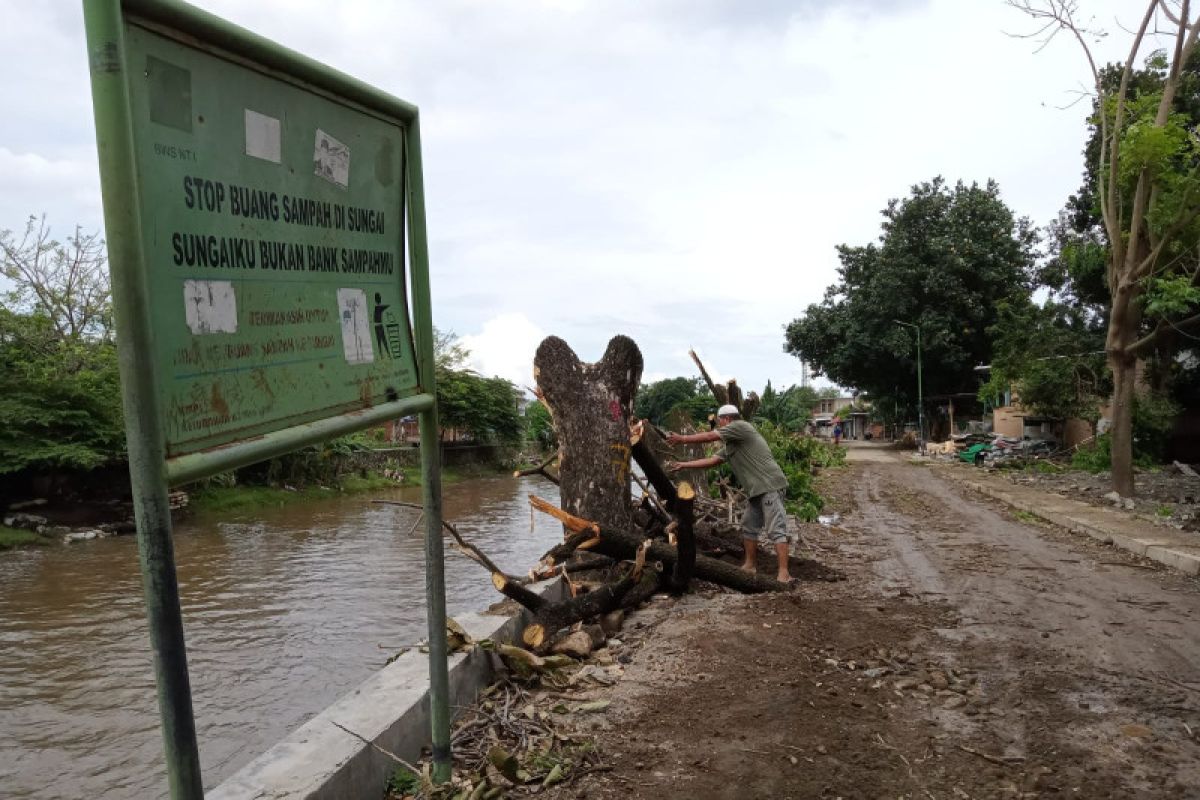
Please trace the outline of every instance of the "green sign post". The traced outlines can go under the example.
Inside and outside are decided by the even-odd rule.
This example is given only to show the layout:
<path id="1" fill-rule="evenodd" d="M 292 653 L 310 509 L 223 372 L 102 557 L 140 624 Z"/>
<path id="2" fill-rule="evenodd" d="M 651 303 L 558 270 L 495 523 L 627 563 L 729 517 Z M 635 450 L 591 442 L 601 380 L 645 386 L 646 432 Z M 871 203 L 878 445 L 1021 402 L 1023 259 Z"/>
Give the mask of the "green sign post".
<path id="1" fill-rule="evenodd" d="M 200 799 L 202 792 L 166 488 L 408 414 L 420 413 L 425 512 L 434 766 L 439 780 L 450 774 L 440 474 L 418 109 L 177 0 L 83 0 L 139 546 L 172 798 Z"/>

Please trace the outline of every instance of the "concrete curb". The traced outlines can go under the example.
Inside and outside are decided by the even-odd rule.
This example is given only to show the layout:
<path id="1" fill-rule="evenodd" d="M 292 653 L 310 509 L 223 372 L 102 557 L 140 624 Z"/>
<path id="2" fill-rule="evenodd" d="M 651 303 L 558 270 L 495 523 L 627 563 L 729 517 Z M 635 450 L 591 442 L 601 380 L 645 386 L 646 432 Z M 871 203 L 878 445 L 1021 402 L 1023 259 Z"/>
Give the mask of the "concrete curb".
<path id="1" fill-rule="evenodd" d="M 1055 525 L 1160 563 L 1190 575 L 1200 575 L 1200 546 L 1193 544 L 1196 540 L 1183 537 L 1164 529 L 1158 529 L 1145 523 L 1129 522 L 1116 516 L 1111 511 L 1067 498 L 1058 497 L 1042 492 L 1025 492 L 1033 496 L 1022 497 L 1017 493 L 955 476 L 956 480 L 974 491 L 1036 516 Z"/>
<path id="2" fill-rule="evenodd" d="M 414 764 L 419 760 L 421 748 L 429 742 L 428 656 L 412 649 L 364 681 L 359 686 L 208 793 L 207 800 L 325 800 L 382 797 L 388 780 L 398 765 L 371 746 L 342 729 L 339 725 Z M 477 694 L 494 676 L 492 654 L 477 647 L 449 656 L 449 688 L 451 708 L 473 704 Z M 513 642 L 527 622 L 529 612 L 523 611 L 512 618 L 474 613 L 454 617 L 475 641 Z M 529 587 L 550 599 L 561 599 L 565 588 L 557 579 Z"/>

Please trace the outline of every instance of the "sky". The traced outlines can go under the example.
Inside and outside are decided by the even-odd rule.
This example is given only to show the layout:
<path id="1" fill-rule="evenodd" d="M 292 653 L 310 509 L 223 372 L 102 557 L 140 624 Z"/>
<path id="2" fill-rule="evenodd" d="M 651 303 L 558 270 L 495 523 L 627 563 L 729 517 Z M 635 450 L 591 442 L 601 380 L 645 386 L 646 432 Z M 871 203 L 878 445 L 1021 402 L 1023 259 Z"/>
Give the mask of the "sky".
<path id="1" fill-rule="evenodd" d="M 1081 49 L 1063 36 L 1045 48 L 1009 34 L 1031 32 L 1031 21 L 998 0 L 377 0 L 204 0 L 195 4 L 420 107 L 435 325 L 466 343 L 478 371 L 531 387 L 533 351 L 547 334 L 565 338 L 583 361 L 597 361 L 611 336 L 625 333 L 638 343 L 645 359 L 644 381 L 698 374 L 687 353 L 694 347 L 718 381 L 734 376 L 746 390 L 799 383 L 801 363 L 783 351 L 784 328 L 836 280 L 837 244 L 864 245 L 879 238 L 882 208 L 926 180 L 998 181 L 1005 203 L 1040 226 L 1051 221 L 1080 182 L 1088 100 L 1071 105 L 1091 82 Z M 0 91 L 0 229 L 21 229 L 28 215 L 45 213 L 56 234 L 103 228 L 80 1 L 1 2 L 0 46 L 9 64 Z M 1143 4 L 1129 0 L 1079 0 L 1080 14 L 1111 33 L 1094 44 L 1099 62 L 1123 59 Z"/>

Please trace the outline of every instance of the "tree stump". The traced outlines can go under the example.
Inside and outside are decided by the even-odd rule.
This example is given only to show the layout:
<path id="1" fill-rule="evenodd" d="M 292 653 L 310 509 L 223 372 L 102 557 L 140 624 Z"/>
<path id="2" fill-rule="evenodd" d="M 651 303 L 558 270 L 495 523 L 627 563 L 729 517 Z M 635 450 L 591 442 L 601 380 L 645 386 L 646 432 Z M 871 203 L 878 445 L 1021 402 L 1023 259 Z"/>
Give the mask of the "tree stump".
<path id="1" fill-rule="evenodd" d="M 573 514 L 619 530 L 628 530 L 633 526 L 630 487 L 630 442 L 628 422 L 643 369 L 643 358 L 637 346 L 629 337 L 619 335 L 611 339 L 603 357 L 595 364 L 581 362 L 567 343 L 558 337 L 548 337 L 540 345 L 534 358 L 534 376 L 543 401 L 551 413 L 560 445 L 559 471 L 561 506 Z"/>

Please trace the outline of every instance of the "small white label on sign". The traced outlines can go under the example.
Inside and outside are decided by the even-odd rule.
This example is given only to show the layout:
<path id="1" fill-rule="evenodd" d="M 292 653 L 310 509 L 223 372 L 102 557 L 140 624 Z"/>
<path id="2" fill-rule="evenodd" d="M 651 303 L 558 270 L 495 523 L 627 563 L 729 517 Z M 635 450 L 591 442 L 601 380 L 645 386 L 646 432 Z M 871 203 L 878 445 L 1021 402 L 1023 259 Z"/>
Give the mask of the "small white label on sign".
<path id="1" fill-rule="evenodd" d="M 280 120 L 254 111 L 249 109 L 245 109 L 245 149 L 246 155 L 275 163 L 281 163 L 281 133 Z"/>
<path id="2" fill-rule="evenodd" d="M 337 296 L 345 358 L 351 364 L 370 363 L 374 361 L 374 356 L 371 339 L 370 311 L 364 290 L 349 288 L 340 288 L 337 292 Z"/>
<path id="3" fill-rule="evenodd" d="M 314 148 L 314 170 L 315 174 L 344 188 L 348 187 L 348 180 L 350 157 L 349 147 L 318 128 L 316 132 Z"/>
<path id="4" fill-rule="evenodd" d="M 184 280 L 185 320 L 193 335 L 202 335 L 220 333 L 237 333 L 237 309 L 234 289 L 230 281 L 216 281 Z"/>

